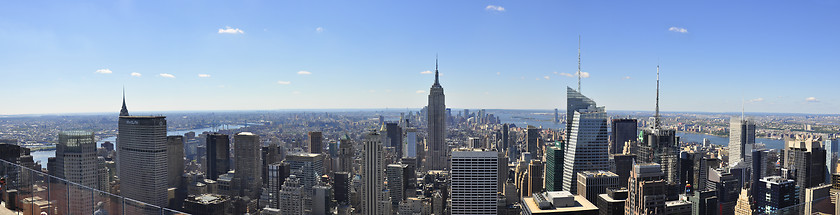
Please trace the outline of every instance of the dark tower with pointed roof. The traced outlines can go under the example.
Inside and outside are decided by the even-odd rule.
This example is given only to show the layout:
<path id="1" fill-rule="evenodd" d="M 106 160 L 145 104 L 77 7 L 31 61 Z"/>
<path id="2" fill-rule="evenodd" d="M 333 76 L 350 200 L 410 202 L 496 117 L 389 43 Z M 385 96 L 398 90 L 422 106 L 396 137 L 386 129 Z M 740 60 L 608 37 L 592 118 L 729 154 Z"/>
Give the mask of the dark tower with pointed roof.
<path id="1" fill-rule="evenodd" d="M 446 144 L 445 137 L 446 128 L 445 121 L 446 108 L 445 103 L 445 97 L 443 89 L 439 82 L 439 73 L 437 67 L 437 57 L 436 59 L 435 81 L 430 89 L 430 93 L 428 97 L 428 116 L 427 114 L 429 139 L 428 144 L 429 152 L 425 162 L 427 170 L 443 170 L 448 167 L 447 156 L 448 148 Z"/>
<path id="2" fill-rule="evenodd" d="M 119 116 L 129 116 L 129 114 L 126 106 L 125 99 L 125 92 L 123 88 L 123 98 L 121 111 Z"/>

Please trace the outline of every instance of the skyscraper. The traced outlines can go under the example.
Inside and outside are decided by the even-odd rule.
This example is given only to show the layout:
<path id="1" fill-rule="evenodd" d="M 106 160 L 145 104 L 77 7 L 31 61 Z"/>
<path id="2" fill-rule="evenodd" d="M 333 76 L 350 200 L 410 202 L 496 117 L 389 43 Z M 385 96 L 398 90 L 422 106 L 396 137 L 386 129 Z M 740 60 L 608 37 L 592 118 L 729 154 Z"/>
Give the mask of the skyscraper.
<path id="1" fill-rule="evenodd" d="M 464 214 L 497 214 L 497 201 L 498 153 L 493 151 L 478 149 L 457 149 L 452 151 L 451 172 L 451 215 Z"/>
<path id="2" fill-rule="evenodd" d="M 653 125 L 649 128 L 644 130 L 642 137 L 642 141 L 639 145 L 637 159 L 642 163 L 655 163 L 660 164 L 668 184 L 672 188 L 678 188 L 681 182 L 679 176 L 679 140 L 676 136 L 676 130 L 672 129 L 666 129 L 661 127 L 659 111 L 659 66 L 657 66 L 656 95 L 656 100 L 655 115 L 653 119 Z"/>
<path id="3" fill-rule="evenodd" d="M 206 174 L 208 179 L 217 180 L 219 175 L 227 173 L 230 169 L 230 140 L 227 134 L 213 133 L 206 136 Z"/>
<path id="4" fill-rule="evenodd" d="M 805 189 L 824 183 L 825 175 L 825 165 L 826 151 L 821 147 L 820 142 L 814 139 L 803 139 L 787 140 L 784 152 L 784 163 L 781 167 L 789 173 L 790 178 L 794 179 L 799 192 L 797 198 L 799 200 L 805 199 Z"/>
<path id="5" fill-rule="evenodd" d="M 282 162 L 276 162 L 268 165 L 268 179 L 269 203 L 268 207 L 276 208 L 280 208 L 280 203 L 279 194 L 282 188 L 282 186 L 285 182 L 287 178 L 291 175 L 290 170 L 288 163 Z"/>
<path id="6" fill-rule="evenodd" d="M 309 153 L 314 153 L 318 154 L 322 153 L 323 149 L 323 136 L 322 132 L 318 131 L 313 131 L 308 133 L 309 139 L 309 144 L 308 149 L 309 147 Z"/>
<path id="7" fill-rule="evenodd" d="M 120 193 L 124 197 L 154 205 L 168 205 L 167 191 L 168 185 L 167 176 L 168 172 L 167 157 L 166 130 L 167 129 L 165 116 L 119 116 L 117 142 L 118 164 L 120 184 Z"/>
<path id="8" fill-rule="evenodd" d="M 540 138 L 540 129 L 536 127 L 529 125 L 528 124 L 526 131 L 526 135 L 527 139 L 526 143 L 528 152 L 530 152 L 532 159 L 540 159 L 539 152 L 538 153 L 540 146 L 539 147 Z"/>
<path id="9" fill-rule="evenodd" d="M 303 186 L 299 178 L 296 177 L 296 175 L 290 175 L 283 185 L 279 193 L 279 202 L 281 211 L 283 215 L 301 215 L 305 214 L 304 206 L 304 202 L 300 200 L 304 197 Z"/>
<path id="10" fill-rule="evenodd" d="M 347 172 L 351 174 L 355 172 L 353 169 L 353 160 L 355 155 L 355 151 L 354 149 L 352 140 L 350 140 L 349 136 L 346 135 L 340 139 L 339 152 L 339 172 Z"/>
<path id="11" fill-rule="evenodd" d="M 172 136 L 167 136 L 167 149 L 168 171 L 168 186 L 172 188 L 177 188 L 181 181 L 182 176 L 184 173 L 185 166 L 184 165 L 184 145 L 183 136 L 177 135 Z"/>
<path id="12" fill-rule="evenodd" d="M 93 214 L 93 207 L 82 207 L 85 206 L 92 206 L 95 201 L 91 195 L 91 191 L 78 185 L 89 187 L 95 189 L 102 189 L 97 181 L 99 173 L 97 167 L 96 144 L 93 132 L 81 131 L 70 131 L 59 133 L 59 140 L 56 146 L 56 155 L 57 167 L 60 171 L 57 176 L 77 184 L 67 184 L 68 187 L 67 200 L 59 201 L 59 208 L 69 214 Z"/>
<path id="13" fill-rule="evenodd" d="M 247 196 L 254 200 L 258 198 L 262 183 L 261 174 L 262 167 L 260 159 L 261 157 L 259 136 L 249 132 L 241 132 L 234 135 L 235 153 L 235 172 L 233 180 L 237 189 L 239 196 Z"/>
<path id="14" fill-rule="evenodd" d="M 632 119 L 627 118 L 625 119 L 612 119 L 611 124 L 612 132 L 610 136 L 610 154 L 621 154 L 624 147 L 624 144 L 628 141 L 636 139 L 638 135 L 637 129 L 637 119 Z"/>
<path id="15" fill-rule="evenodd" d="M 392 204 L 398 207 L 399 203 L 406 198 L 405 191 L 408 181 L 406 175 L 408 165 L 402 164 L 390 164 L 386 166 L 387 183 L 387 187 L 389 191 Z"/>
<path id="16" fill-rule="evenodd" d="M 289 165 L 292 173 L 290 174 L 295 174 L 300 180 L 303 187 L 304 196 L 303 200 L 304 202 L 304 210 L 310 211 L 313 203 L 314 190 L 313 186 L 317 185 L 320 178 L 323 174 L 323 170 L 324 166 L 323 162 L 324 158 L 323 154 L 303 153 L 291 153 L 286 156 L 286 161 Z"/>
<path id="17" fill-rule="evenodd" d="M 562 191 L 563 167 L 563 157 L 564 155 L 561 146 L 548 146 L 546 152 L 545 187 L 546 191 Z"/>
<path id="18" fill-rule="evenodd" d="M 798 202 L 796 190 L 796 185 L 794 181 L 795 180 L 785 179 L 779 176 L 771 176 L 760 179 L 758 184 L 754 188 L 757 194 L 754 199 L 757 213 L 765 213 L 778 210 L 779 209 L 795 205 Z"/>
<path id="19" fill-rule="evenodd" d="M 447 160 L 448 147 L 445 140 L 446 134 L 446 110 L 444 90 L 443 89 L 439 82 L 439 75 L 437 67 L 437 60 L 436 58 L 435 81 L 430 89 L 430 93 L 428 97 L 428 114 L 427 118 L 428 122 L 428 138 L 429 152 L 425 162 L 427 170 L 442 170 L 449 166 Z"/>
<path id="20" fill-rule="evenodd" d="M 624 214 L 632 215 L 655 214 L 664 214 L 665 210 L 666 194 L 666 183 L 664 175 L 659 164 L 651 163 L 643 163 L 641 164 L 635 164 L 631 172 L 628 184 L 628 197 L 625 203 L 625 210 Z"/>
<path id="21" fill-rule="evenodd" d="M 507 151 L 509 146 L 509 125 L 506 123 L 502 125 L 502 146 L 497 148 L 500 150 Z"/>
<path id="22" fill-rule="evenodd" d="M 577 173 L 577 182 L 576 186 L 578 186 L 577 190 L 579 194 L 591 202 L 597 202 L 597 196 L 606 193 L 606 188 L 615 188 L 619 187 L 618 181 L 619 177 L 614 173 L 607 171 L 583 171 Z"/>
<path id="23" fill-rule="evenodd" d="M 572 116 L 570 138 L 566 147 L 564 159 L 563 178 L 563 190 L 576 194 L 576 176 L 578 172 L 585 171 L 609 170 L 608 156 L 607 127 L 607 117 L 604 107 L 596 107 L 594 102 L 571 88 L 567 88 L 568 92 L 570 106 L 580 107 L 574 104 L 575 100 L 584 101 L 589 106 L 574 110 Z"/>
<path id="24" fill-rule="evenodd" d="M 406 130 L 405 135 L 405 145 L 406 147 L 405 154 L 401 157 L 406 158 L 416 158 L 417 156 L 417 132 L 416 128 L 410 127 L 409 126 Z"/>
<path id="25" fill-rule="evenodd" d="M 403 135 L 402 137 L 403 132 L 401 128 L 398 123 L 388 122 L 386 125 L 386 135 L 389 142 L 386 146 L 393 147 L 397 154 L 397 158 L 403 158 Z"/>
<path id="26" fill-rule="evenodd" d="M 363 214 L 372 215 L 380 215 L 389 214 L 385 210 L 387 206 L 391 204 L 384 192 L 385 189 L 384 184 L 385 180 L 384 173 L 385 164 L 384 163 L 383 145 L 381 135 L 375 131 L 371 131 L 365 135 L 364 142 L 364 155 L 362 171 L 362 177 L 363 182 L 362 187 L 362 205 L 361 209 Z"/>
<path id="27" fill-rule="evenodd" d="M 742 117 L 733 117 L 730 119 L 729 148 L 729 166 L 734 166 L 740 161 L 745 161 L 746 157 L 752 156 L 750 149 L 752 149 L 755 143 L 755 124 L 747 119 Z"/>

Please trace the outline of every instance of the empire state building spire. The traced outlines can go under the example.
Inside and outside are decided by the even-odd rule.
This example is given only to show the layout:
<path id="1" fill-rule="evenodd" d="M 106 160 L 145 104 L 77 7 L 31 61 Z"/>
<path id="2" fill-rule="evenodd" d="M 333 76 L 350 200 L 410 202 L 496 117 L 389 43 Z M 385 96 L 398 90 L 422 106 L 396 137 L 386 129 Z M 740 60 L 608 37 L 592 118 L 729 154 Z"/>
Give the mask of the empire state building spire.
<path id="1" fill-rule="evenodd" d="M 119 116 L 129 116 L 129 114 L 126 106 L 125 99 L 125 91 L 123 87 L 123 98 L 121 111 Z"/>
<path id="2" fill-rule="evenodd" d="M 438 63 L 438 59 L 436 54 L 435 77 L 435 81 L 433 85 L 434 86 L 440 86 L 439 81 Z"/>

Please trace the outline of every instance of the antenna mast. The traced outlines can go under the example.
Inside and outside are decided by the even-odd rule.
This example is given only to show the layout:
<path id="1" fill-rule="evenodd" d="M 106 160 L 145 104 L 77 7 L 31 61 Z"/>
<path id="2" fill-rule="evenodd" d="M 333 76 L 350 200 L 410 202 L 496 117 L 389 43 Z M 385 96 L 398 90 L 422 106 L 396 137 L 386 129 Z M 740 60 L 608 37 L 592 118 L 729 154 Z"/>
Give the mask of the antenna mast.
<path id="1" fill-rule="evenodd" d="M 577 73 L 578 79 L 578 92 L 581 92 L 581 54 L 581 37 L 579 34 L 579 39 L 578 58 L 578 69 Z"/>
<path id="2" fill-rule="evenodd" d="M 660 83 L 659 76 L 659 65 L 657 65 L 657 77 L 656 84 L 657 82 L 656 93 L 656 100 L 655 119 L 655 125 L 654 123 L 655 128 L 659 128 L 660 127 L 660 123 L 659 104 L 659 90 L 660 92 L 659 85 L 659 81 Z"/>

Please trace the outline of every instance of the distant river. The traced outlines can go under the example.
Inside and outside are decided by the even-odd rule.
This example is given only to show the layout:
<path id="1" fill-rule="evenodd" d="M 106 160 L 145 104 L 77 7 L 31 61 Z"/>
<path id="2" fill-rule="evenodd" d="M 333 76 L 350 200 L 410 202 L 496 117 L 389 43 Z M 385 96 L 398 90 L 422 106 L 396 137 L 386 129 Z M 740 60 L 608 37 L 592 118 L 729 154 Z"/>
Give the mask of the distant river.
<path id="1" fill-rule="evenodd" d="M 244 125 L 224 125 L 222 126 L 213 127 L 194 129 L 188 130 L 168 131 L 166 135 L 182 135 L 189 132 L 194 132 L 198 135 L 204 132 L 213 131 L 224 129 L 236 129 L 241 128 L 246 126 Z M 45 169 L 49 157 L 55 157 L 55 150 L 44 150 L 42 151 L 36 151 L 31 153 L 35 162 L 40 162 Z M 97 146 L 100 147 L 103 142 L 109 141 L 116 144 L 116 136 L 105 138 L 97 141 Z"/>

